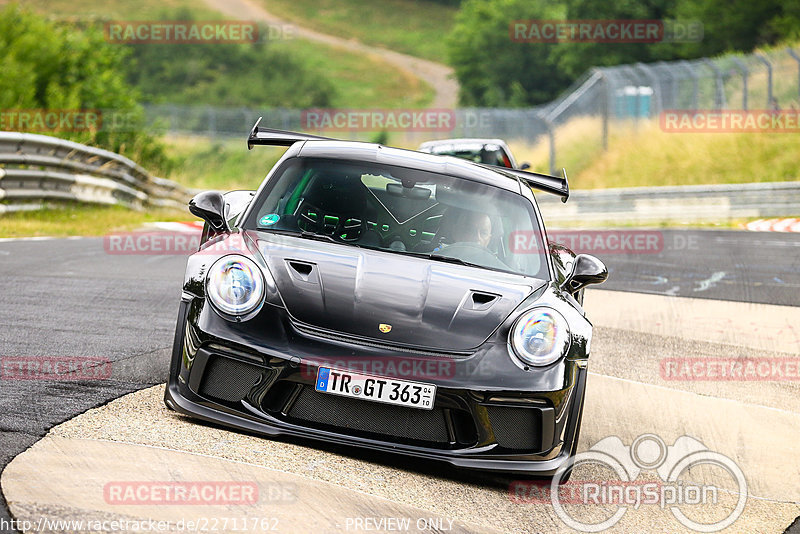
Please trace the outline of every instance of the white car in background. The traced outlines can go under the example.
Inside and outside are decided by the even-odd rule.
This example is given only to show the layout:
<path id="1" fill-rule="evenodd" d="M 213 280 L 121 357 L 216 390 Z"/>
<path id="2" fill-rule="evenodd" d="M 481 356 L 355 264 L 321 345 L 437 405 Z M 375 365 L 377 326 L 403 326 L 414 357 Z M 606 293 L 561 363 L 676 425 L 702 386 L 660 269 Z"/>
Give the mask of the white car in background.
<path id="1" fill-rule="evenodd" d="M 510 168 L 526 169 L 531 166 L 527 163 L 518 166 L 507 144 L 502 139 L 460 138 L 429 141 L 420 145 L 417 151 L 439 155 L 449 155 L 475 162 Z"/>

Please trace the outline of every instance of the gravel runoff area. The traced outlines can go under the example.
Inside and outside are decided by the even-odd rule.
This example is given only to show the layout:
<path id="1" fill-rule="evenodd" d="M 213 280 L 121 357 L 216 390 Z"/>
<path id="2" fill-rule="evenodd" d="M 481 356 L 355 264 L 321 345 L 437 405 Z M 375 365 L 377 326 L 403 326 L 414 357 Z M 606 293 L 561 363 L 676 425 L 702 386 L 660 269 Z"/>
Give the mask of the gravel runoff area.
<path id="1" fill-rule="evenodd" d="M 509 493 L 510 478 L 474 475 L 430 464 L 393 458 L 377 457 L 373 453 L 302 442 L 266 439 L 225 430 L 196 422 L 167 410 L 162 402 L 164 385 L 127 395 L 107 405 L 90 411 L 54 428 L 49 436 L 75 439 L 112 441 L 166 448 L 249 464 L 310 479 L 323 481 L 426 511 L 483 529 L 512 533 L 549 532 L 573 532 L 555 515 L 551 503 L 514 502 Z M 782 532 L 800 512 L 800 504 L 750 497 L 744 513 L 726 532 Z M 635 532 L 650 531 L 691 532 L 679 524 L 668 510 L 655 505 L 644 505 L 637 509 L 630 508 L 611 532 Z M 596 472 L 593 477 L 588 467 L 586 472 L 574 473 L 572 479 L 606 480 L 609 473 Z M 719 518 L 719 507 L 698 508 L 696 518 Z M 601 507 L 596 512 L 583 510 L 581 518 L 596 517 Z M 591 444 L 581 442 L 581 451 Z M 126 457 L 122 462 L 128 463 L 136 459 Z"/>

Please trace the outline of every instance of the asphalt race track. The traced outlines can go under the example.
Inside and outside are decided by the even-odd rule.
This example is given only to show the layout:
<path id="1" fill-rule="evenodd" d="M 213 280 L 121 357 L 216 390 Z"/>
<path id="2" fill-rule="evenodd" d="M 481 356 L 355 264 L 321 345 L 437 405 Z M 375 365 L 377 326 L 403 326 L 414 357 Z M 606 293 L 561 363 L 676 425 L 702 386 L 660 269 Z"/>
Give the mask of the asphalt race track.
<path id="1" fill-rule="evenodd" d="M 660 253 L 610 254 L 594 253 L 608 265 L 610 273 L 608 281 L 602 285 L 602 289 L 689 297 L 796 306 L 800 306 L 800 234 L 719 230 L 676 230 L 666 229 L 659 231 L 664 239 L 659 243 Z M 637 230 L 622 230 L 619 232 L 636 234 Z"/>
<path id="2" fill-rule="evenodd" d="M 163 382 L 176 318 L 185 258 L 178 256 L 118 256 L 105 254 L 102 239 L 95 239 L 0 242 L 0 352 L 3 356 L 46 357 L 93 357 L 111 359 L 113 372 L 111 380 L 64 382 L 0 380 L 0 459 L 3 467 L 14 457 L 39 439 L 54 425 L 86 410 L 143 387 Z M 9 519 L 4 501 L 0 516 Z"/>
<path id="3" fill-rule="evenodd" d="M 111 360 L 111 379 L 83 381 L 8 380 L 0 376 L 0 469 L 46 434 L 50 428 L 79 414 L 131 392 L 164 382 L 176 315 L 185 260 L 184 256 L 116 255 L 106 253 L 101 238 L 39 240 L 0 240 L 0 357 L 89 357 Z M 722 300 L 800 306 L 800 234 L 693 230 L 664 230 L 662 251 L 657 254 L 598 254 L 610 268 L 610 278 L 602 289 Z M 620 353 L 643 342 L 637 334 L 620 335 Z M 9 519 L 4 500 L 0 518 Z"/>

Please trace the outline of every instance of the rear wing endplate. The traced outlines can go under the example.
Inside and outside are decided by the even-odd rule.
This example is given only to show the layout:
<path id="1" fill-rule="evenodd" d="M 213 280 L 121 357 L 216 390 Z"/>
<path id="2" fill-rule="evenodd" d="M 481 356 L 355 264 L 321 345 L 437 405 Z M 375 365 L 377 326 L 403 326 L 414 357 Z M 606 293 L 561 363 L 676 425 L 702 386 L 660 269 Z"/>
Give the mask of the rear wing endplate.
<path id="1" fill-rule="evenodd" d="M 560 196 L 563 203 L 567 202 L 570 192 L 566 170 L 562 167 L 562 176 L 560 177 L 517 169 L 513 169 L 499 166 L 481 164 L 482 166 L 511 175 L 516 178 L 529 187 Z"/>
<path id="2" fill-rule="evenodd" d="M 279 146 L 289 147 L 297 142 L 312 140 L 332 140 L 328 138 L 314 135 L 274 129 L 264 128 L 259 126 L 262 119 L 261 116 L 253 127 L 248 137 L 247 144 L 249 150 L 256 145 Z"/>
<path id="3" fill-rule="evenodd" d="M 528 172 L 514 169 L 512 172 L 522 180 L 526 184 L 530 187 L 560 196 L 562 203 L 566 203 L 570 194 L 568 179 L 566 169 L 562 167 L 562 177 L 557 177 L 549 175 L 532 172 Z"/>

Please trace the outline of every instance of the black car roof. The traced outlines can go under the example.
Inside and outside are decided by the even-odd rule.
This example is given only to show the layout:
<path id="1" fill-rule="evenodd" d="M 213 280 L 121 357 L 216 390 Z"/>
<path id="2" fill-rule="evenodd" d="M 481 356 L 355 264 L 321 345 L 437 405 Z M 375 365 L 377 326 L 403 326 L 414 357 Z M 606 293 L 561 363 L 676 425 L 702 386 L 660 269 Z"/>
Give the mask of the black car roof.
<path id="1" fill-rule="evenodd" d="M 359 161 L 396 166 L 457 177 L 501 188 L 520 194 L 520 185 L 517 177 L 505 173 L 500 169 L 495 169 L 480 165 L 455 157 L 438 155 L 384 146 L 372 143 L 334 140 L 311 140 L 303 142 L 297 153 L 297 157 L 308 157 Z"/>

